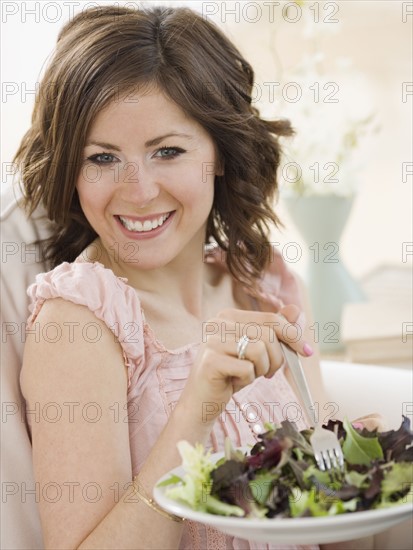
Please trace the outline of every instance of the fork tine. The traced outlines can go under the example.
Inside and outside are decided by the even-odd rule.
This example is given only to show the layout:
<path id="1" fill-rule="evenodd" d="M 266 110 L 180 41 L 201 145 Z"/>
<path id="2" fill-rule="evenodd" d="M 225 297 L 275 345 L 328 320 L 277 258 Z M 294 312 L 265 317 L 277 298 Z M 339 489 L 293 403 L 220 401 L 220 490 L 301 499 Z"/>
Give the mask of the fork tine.
<path id="1" fill-rule="evenodd" d="M 326 470 L 330 470 L 332 469 L 332 465 L 329 452 L 329 449 L 327 449 L 323 451 L 322 450 L 321 455 L 322 455 Z"/>
<path id="2" fill-rule="evenodd" d="M 325 471 L 325 465 L 324 460 L 321 454 L 317 452 L 314 453 L 314 454 L 316 462 L 318 467 L 321 471 Z"/>
<path id="3" fill-rule="evenodd" d="M 333 447 L 327 449 L 322 453 L 325 458 L 324 462 L 327 470 L 335 470 L 339 471 L 343 469 L 344 463 L 344 459 L 341 448 Z"/>
<path id="4" fill-rule="evenodd" d="M 344 467 L 344 456 L 341 447 L 335 449 L 335 453 L 337 457 L 338 464 L 340 469 L 343 469 Z"/>
<path id="5" fill-rule="evenodd" d="M 320 424 L 317 424 L 310 438 L 310 440 L 319 470 L 330 472 L 336 471 L 338 473 L 343 470 L 344 462 L 344 458 L 340 444 L 335 433 L 322 427 Z"/>
<path id="6" fill-rule="evenodd" d="M 339 469 L 338 457 L 337 456 L 336 449 L 330 449 L 326 452 L 329 456 L 332 466 L 333 469 Z"/>

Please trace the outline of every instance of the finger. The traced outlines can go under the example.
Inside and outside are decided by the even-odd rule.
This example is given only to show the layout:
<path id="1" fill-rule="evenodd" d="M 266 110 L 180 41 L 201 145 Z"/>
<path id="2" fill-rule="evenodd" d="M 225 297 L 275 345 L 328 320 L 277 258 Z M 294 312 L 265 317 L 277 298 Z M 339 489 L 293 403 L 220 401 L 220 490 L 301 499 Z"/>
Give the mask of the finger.
<path id="1" fill-rule="evenodd" d="M 242 310 L 232 309 L 221 311 L 218 315 L 218 324 L 225 327 L 226 333 L 236 332 L 238 337 L 247 336 L 251 342 L 247 347 L 250 351 L 248 358 L 255 361 L 259 375 L 263 375 L 269 378 L 284 364 L 284 356 L 280 347 L 275 330 L 278 325 L 284 327 L 288 324 L 285 318 L 273 313 L 248 311 Z M 260 361 L 260 357 L 263 356 L 263 348 L 260 350 L 250 345 L 260 341 L 265 345 L 267 355 L 269 359 L 269 363 Z M 224 337 L 224 331 L 220 334 Z"/>
<path id="2" fill-rule="evenodd" d="M 280 308 L 280 309 L 277 314 L 283 315 L 287 320 L 288 321 L 292 323 L 296 323 L 301 314 L 301 310 L 297 306 L 293 304 L 289 304 Z"/>
<path id="3" fill-rule="evenodd" d="M 276 332 L 278 338 L 288 344 L 289 346 L 300 354 L 307 357 L 312 355 L 314 352 L 310 344 L 303 339 L 305 327 L 305 317 L 304 313 L 300 311 L 298 307 L 293 305 L 283 307 L 278 314 L 285 322 L 285 324 L 281 325 Z M 284 314 L 285 312 L 288 317 L 287 318 Z"/>
<path id="4" fill-rule="evenodd" d="M 279 342 L 275 333 L 271 326 L 266 324 L 262 325 L 249 322 L 243 326 L 243 333 L 250 339 L 250 343 L 245 354 L 247 358 L 255 362 L 257 369 L 257 375 L 263 375 L 270 379 L 278 369 L 284 364 L 285 360 Z"/>
<path id="5" fill-rule="evenodd" d="M 226 380 L 230 380 L 235 392 L 236 391 L 252 383 L 256 377 L 254 364 L 248 360 L 235 359 L 234 357 L 220 353 L 215 350 L 210 349 L 206 351 L 206 358 L 207 376 L 211 384 L 218 387 Z"/>
<path id="6" fill-rule="evenodd" d="M 353 429 L 354 428 L 360 430 L 362 430 L 364 427 L 363 423 L 359 422 L 352 422 Z"/>
<path id="7" fill-rule="evenodd" d="M 245 358 L 244 360 L 248 360 L 253 363 L 256 377 L 265 376 L 271 372 L 272 361 L 269 352 L 265 343 L 261 340 L 256 342 L 252 341 L 248 343 L 247 347 L 244 354 Z M 282 362 L 279 362 L 277 366 L 281 366 Z"/>
<path id="8" fill-rule="evenodd" d="M 266 327 L 272 328 L 273 334 L 269 333 L 268 344 L 273 344 L 280 340 L 284 341 L 293 349 L 303 356 L 310 356 L 314 353 L 308 342 L 304 341 L 303 337 L 304 331 L 301 325 L 303 317 L 299 312 L 299 308 L 294 305 L 290 305 L 283 308 L 291 318 L 297 317 L 298 322 L 294 323 L 288 320 L 283 314 L 279 313 L 262 312 L 233 309 L 222 310 L 218 315 L 218 318 L 231 320 L 244 325 L 242 333 L 252 338 Z M 282 352 L 279 350 L 276 352 L 278 357 Z"/>
<path id="9" fill-rule="evenodd" d="M 255 366 L 254 363 L 246 359 L 242 360 L 237 359 L 234 365 L 234 374 L 231 378 L 234 393 L 240 390 L 253 382 L 256 378 Z M 244 363 L 240 366 L 239 363 Z"/>
<path id="10" fill-rule="evenodd" d="M 373 413 L 366 415 L 356 419 L 351 424 L 362 424 L 363 428 L 365 428 L 370 431 L 376 430 L 376 428 L 379 432 L 388 430 L 388 425 L 386 420 L 381 414 L 377 413 Z"/>
<path id="11" fill-rule="evenodd" d="M 278 311 L 278 314 L 286 318 L 289 323 L 295 324 L 299 325 L 302 331 L 304 331 L 306 325 L 306 321 L 304 312 L 297 306 L 293 304 L 288 305 L 284 306 Z"/>
<path id="12" fill-rule="evenodd" d="M 256 377 L 266 375 L 269 373 L 271 366 L 271 361 L 266 343 L 260 339 L 258 340 L 255 339 L 248 342 L 244 352 L 244 359 L 239 359 L 253 363 Z M 210 337 L 208 341 L 208 346 L 216 352 L 230 356 L 234 358 L 238 358 L 238 343 L 232 338 L 224 338 L 222 334 Z M 278 357 L 277 367 L 282 366 L 282 357 Z"/>

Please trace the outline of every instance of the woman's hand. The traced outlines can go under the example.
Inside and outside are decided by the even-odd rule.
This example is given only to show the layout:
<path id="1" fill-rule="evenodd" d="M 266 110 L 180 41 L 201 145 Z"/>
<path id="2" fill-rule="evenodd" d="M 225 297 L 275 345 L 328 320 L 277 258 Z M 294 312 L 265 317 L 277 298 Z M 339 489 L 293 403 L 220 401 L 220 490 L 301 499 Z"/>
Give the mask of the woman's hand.
<path id="1" fill-rule="evenodd" d="M 383 416 L 377 413 L 372 413 L 356 419 L 352 421 L 353 427 L 360 429 L 365 428 L 370 431 L 372 431 L 376 429 L 380 432 L 388 430 L 388 426 L 386 421 Z"/>
<path id="2" fill-rule="evenodd" d="M 233 394 L 254 381 L 259 376 L 271 377 L 284 364 L 284 357 L 279 342 L 283 340 L 302 355 L 311 355 L 312 350 L 302 339 L 303 330 L 301 326 L 303 319 L 297 306 L 285 306 L 279 314 L 231 309 L 220 312 L 217 317 L 205 323 L 203 329 L 203 341 L 180 400 L 187 407 L 197 410 L 201 422 L 212 422 L 221 412 Z M 238 358 L 238 342 L 243 336 L 247 336 L 249 341 L 245 349 L 245 359 Z"/>

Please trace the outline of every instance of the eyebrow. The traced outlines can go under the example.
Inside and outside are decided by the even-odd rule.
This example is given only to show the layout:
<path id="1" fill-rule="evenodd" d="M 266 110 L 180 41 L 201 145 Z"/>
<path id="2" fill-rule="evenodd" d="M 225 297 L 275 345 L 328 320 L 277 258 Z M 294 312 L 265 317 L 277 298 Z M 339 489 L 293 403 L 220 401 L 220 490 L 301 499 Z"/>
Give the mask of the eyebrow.
<path id="1" fill-rule="evenodd" d="M 145 147 L 149 147 L 157 145 L 165 139 L 171 137 L 180 137 L 192 139 L 194 137 L 190 135 L 182 133 L 169 133 L 152 139 L 145 142 Z M 119 146 L 106 142 L 96 141 L 87 141 L 86 146 L 96 145 L 105 149 L 109 149 L 114 150 L 120 152 L 121 150 Z"/>

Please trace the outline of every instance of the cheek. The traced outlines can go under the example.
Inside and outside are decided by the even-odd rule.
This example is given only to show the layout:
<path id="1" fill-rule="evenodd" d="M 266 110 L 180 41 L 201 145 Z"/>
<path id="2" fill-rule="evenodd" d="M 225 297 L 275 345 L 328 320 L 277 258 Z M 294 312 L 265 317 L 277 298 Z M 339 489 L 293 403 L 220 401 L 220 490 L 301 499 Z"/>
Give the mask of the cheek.
<path id="1" fill-rule="evenodd" d="M 76 188 L 78 195 L 80 204 L 82 209 L 85 214 L 85 210 L 88 210 L 88 207 L 91 201 L 91 194 L 92 194 L 89 188 L 89 186 L 86 182 L 81 179 L 79 179 L 76 184 Z"/>
<path id="2" fill-rule="evenodd" d="M 179 177 L 175 181 L 176 185 L 175 189 L 170 191 L 178 200 L 184 204 L 193 206 L 196 210 L 210 208 L 212 204 L 214 193 L 214 188 L 215 174 L 213 162 L 204 162 L 202 167 L 198 166 L 188 169 L 188 165 L 184 170 L 180 171 Z"/>
<path id="3" fill-rule="evenodd" d="M 183 207 L 187 214 L 190 214 L 192 219 L 200 220 L 207 216 L 208 216 L 213 204 L 214 193 L 213 192 L 213 184 L 212 186 L 209 181 L 200 185 L 188 187 L 179 192 L 179 196 L 176 192 L 175 197 Z"/>
<path id="4" fill-rule="evenodd" d="M 86 181 L 84 178 L 80 178 L 77 183 L 76 187 L 78 194 L 81 207 L 85 215 L 89 219 L 101 215 L 104 208 L 110 199 L 108 190 L 97 182 Z"/>
<path id="5" fill-rule="evenodd" d="M 215 164 L 211 162 L 205 165 L 202 177 L 202 182 L 200 188 L 200 193 L 203 198 L 205 202 L 205 206 L 209 211 L 212 207 L 214 199 L 215 181 Z"/>

